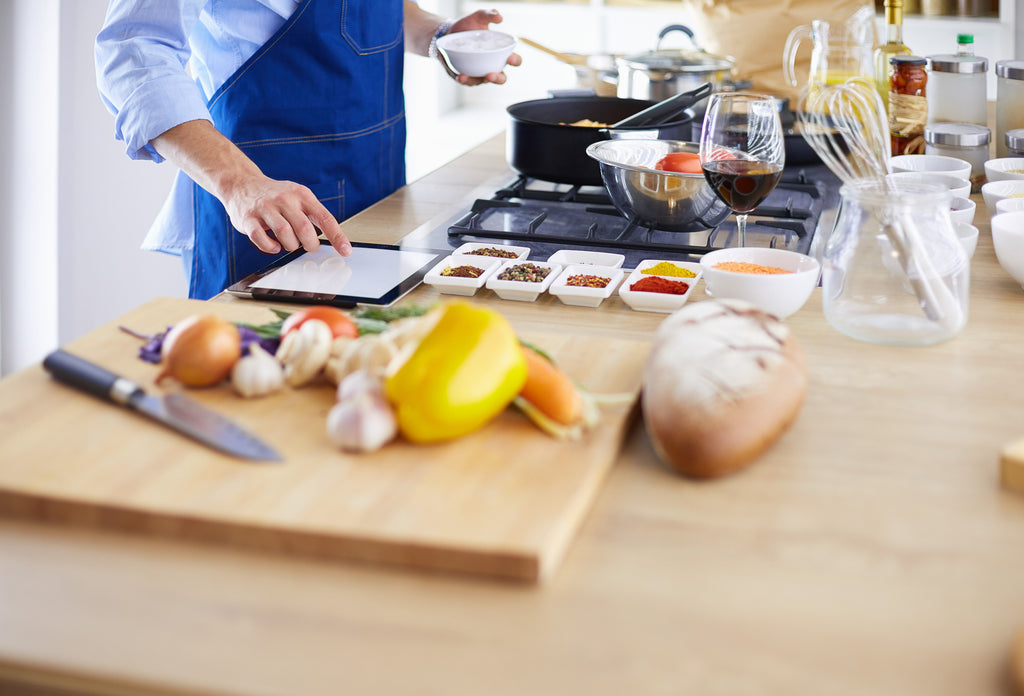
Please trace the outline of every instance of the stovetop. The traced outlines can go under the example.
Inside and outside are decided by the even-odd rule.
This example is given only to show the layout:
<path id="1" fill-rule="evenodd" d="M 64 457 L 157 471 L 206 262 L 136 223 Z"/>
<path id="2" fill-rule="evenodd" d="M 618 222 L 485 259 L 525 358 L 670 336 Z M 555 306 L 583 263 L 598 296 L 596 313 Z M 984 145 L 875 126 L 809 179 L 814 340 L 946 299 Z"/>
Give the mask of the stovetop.
<path id="1" fill-rule="evenodd" d="M 418 230 L 402 240 L 403 244 L 429 247 L 435 249 L 455 248 L 466 242 L 488 242 L 530 247 L 532 257 L 542 261 L 559 249 L 614 251 L 625 255 L 624 267 L 633 268 L 646 258 L 694 261 L 709 251 L 738 245 L 735 216 L 731 215 L 716 228 L 684 233 L 651 229 L 626 218 L 613 205 L 604 187 L 557 184 L 511 175 L 509 184 L 494 191 L 490 198 L 480 199 L 436 228 Z M 832 222 L 839 199 L 839 181 L 826 167 L 820 165 L 787 169 L 780 184 L 748 218 L 746 245 L 783 248 L 821 257 L 815 243 L 819 228 Z"/>

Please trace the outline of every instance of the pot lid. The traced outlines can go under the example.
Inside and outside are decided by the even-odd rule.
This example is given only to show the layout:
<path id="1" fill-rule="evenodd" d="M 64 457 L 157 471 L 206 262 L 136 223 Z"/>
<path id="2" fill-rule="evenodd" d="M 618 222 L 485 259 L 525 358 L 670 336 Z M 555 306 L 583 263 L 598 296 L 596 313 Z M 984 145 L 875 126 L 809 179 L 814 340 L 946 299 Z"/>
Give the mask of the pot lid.
<path id="1" fill-rule="evenodd" d="M 663 71 L 692 73 L 727 71 L 732 70 L 734 63 L 731 59 L 715 56 L 702 51 L 682 50 L 658 50 L 641 54 L 626 56 L 620 59 L 621 62 L 635 68 Z"/>
<path id="2" fill-rule="evenodd" d="M 620 57 L 619 62 L 633 68 L 690 73 L 729 71 L 735 67 L 735 59 L 710 54 L 698 46 L 693 31 L 684 25 L 669 25 L 659 32 L 658 45 L 654 51 Z M 693 46 L 689 49 L 662 49 L 660 43 L 671 32 L 680 32 L 686 34 Z"/>

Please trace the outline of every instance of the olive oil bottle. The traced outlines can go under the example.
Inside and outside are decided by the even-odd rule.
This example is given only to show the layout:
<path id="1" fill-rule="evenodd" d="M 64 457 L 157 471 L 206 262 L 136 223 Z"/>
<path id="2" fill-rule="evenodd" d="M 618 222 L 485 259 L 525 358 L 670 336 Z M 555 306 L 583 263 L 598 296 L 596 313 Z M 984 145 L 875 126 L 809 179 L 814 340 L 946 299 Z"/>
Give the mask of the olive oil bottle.
<path id="1" fill-rule="evenodd" d="M 886 42 L 877 48 L 874 55 L 874 75 L 876 87 L 888 112 L 889 93 L 890 87 L 889 81 L 890 59 L 897 55 L 908 55 L 913 52 L 903 42 L 903 0 L 885 0 L 884 5 L 886 28 Z"/>

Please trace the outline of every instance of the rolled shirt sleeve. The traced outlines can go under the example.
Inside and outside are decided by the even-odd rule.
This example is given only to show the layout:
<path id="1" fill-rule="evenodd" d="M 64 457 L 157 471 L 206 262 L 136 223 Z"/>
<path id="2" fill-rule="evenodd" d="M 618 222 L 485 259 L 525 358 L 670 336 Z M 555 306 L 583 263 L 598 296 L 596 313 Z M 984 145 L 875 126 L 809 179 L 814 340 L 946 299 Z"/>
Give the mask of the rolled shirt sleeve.
<path id="1" fill-rule="evenodd" d="M 211 120 L 203 92 L 185 68 L 192 54 L 188 40 L 206 0 L 113 0 L 109 6 L 106 21 L 96 40 L 95 51 L 97 82 L 102 101 L 115 116 L 115 137 L 125 143 L 128 156 L 134 159 L 149 159 L 159 162 L 163 160 L 150 144 L 151 140 L 176 125 L 196 119 Z"/>

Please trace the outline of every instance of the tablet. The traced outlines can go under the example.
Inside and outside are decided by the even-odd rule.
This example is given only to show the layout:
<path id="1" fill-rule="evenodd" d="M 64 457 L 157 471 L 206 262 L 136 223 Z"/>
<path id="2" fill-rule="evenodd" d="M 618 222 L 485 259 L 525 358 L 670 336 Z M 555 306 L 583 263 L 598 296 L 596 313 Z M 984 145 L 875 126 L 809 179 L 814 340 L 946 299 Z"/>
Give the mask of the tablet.
<path id="1" fill-rule="evenodd" d="M 342 257 L 328 243 L 322 243 L 318 251 L 310 254 L 301 249 L 283 256 L 264 269 L 249 275 L 227 288 L 227 293 L 259 300 L 354 307 L 358 304 L 390 305 L 419 285 L 432 266 L 451 252 L 445 251 L 355 242 L 351 256 Z"/>

